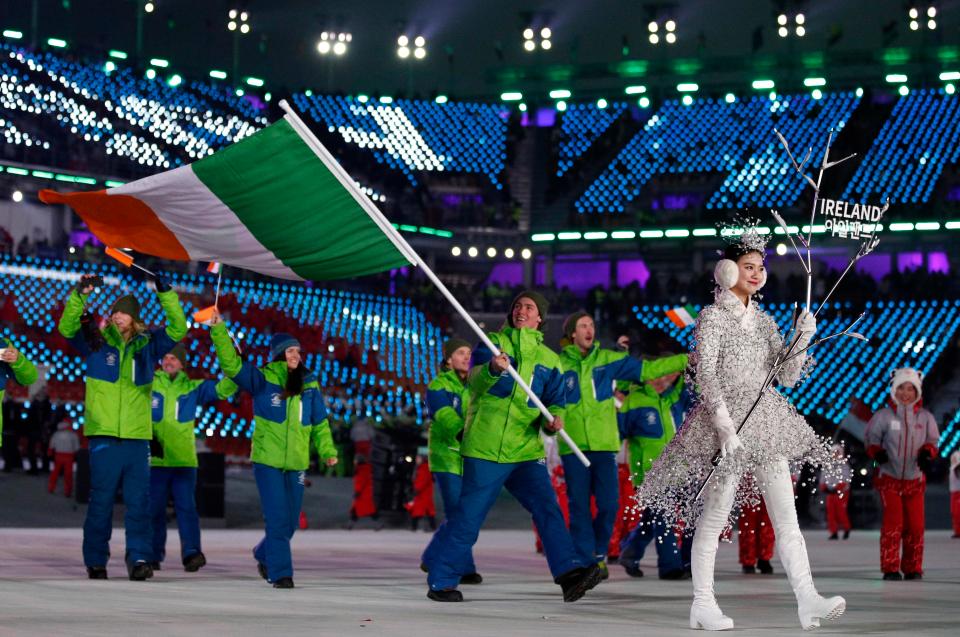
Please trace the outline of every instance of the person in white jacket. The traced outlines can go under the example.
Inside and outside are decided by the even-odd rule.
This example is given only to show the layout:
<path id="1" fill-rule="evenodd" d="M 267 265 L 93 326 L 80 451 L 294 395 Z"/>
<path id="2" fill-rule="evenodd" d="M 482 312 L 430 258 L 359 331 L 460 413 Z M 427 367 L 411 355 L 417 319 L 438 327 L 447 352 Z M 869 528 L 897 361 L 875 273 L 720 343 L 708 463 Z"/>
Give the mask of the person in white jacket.
<path id="1" fill-rule="evenodd" d="M 874 485 L 881 497 L 883 513 L 880 538 L 880 560 L 883 580 L 921 580 L 925 526 L 924 502 L 926 478 L 924 474 L 936 456 L 939 434 L 934 416 L 922 406 L 922 374 L 913 368 L 903 368 L 892 371 L 889 405 L 874 414 L 867 426 L 865 441 L 868 455 L 877 463 L 877 474 L 874 479 Z"/>
<path id="2" fill-rule="evenodd" d="M 841 597 L 823 598 L 814 586 L 804 539 L 799 529 L 789 466 L 794 460 L 829 467 L 835 463 L 829 442 L 817 435 L 778 390 L 768 386 L 739 435 L 737 429 L 758 396 L 776 357 L 787 348 L 772 317 L 759 308 L 753 297 L 767 280 L 764 262 L 765 240 L 749 228 L 738 243 L 729 245 L 715 271 L 716 302 L 699 313 L 694 336 L 695 348 L 691 356 L 697 400 L 681 431 L 656 462 L 637 493 L 640 504 L 663 512 L 668 517 L 679 517 L 696 528 L 692 549 L 693 602 L 689 619 L 691 629 L 722 630 L 733 628 L 735 622 L 721 611 L 714 596 L 714 568 L 720 533 L 734 521 L 729 518 L 734 505 L 752 505 L 762 494 L 775 530 L 777 551 L 797 599 L 799 619 L 804 630 L 819 626 L 820 619 L 835 619 L 845 611 L 845 600 Z M 816 323 L 812 314 L 804 312 L 798 317 L 794 353 L 806 347 L 815 332 Z M 785 363 L 776 376 L 781 384 L 792 387 L 803 375 L 804 354 Z M 724 457 L 706 487 L 701 503 L 694 497 L 713 467 L 711 460 L 718 448 Z M 755 488 L 737 491 L 738 485 L 745 474 L 753 475 Z"/>

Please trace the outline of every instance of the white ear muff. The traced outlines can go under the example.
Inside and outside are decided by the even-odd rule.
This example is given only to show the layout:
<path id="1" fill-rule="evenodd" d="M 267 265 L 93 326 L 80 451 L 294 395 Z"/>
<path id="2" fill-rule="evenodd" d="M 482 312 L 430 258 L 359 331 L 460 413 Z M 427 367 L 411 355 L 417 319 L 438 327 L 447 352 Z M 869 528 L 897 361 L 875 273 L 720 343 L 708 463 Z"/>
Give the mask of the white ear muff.
<path id="1" fill-rule="evenodd" d="M 758 287 L 758 291 L 760 290 L 766 285 L 767 281 L 767 273 L 766 269 L 763 269 L 761 273 L 761 279 Z"/>
<path id="2" fill-rule="evenodd" d="M 715 265 L 714 275 L 714 279 L 717 285 L 722 289 L 731 289 L 737 284 L 739 277 L 739 268 L 735 262 L 729 259 L 722 259 Z"/>

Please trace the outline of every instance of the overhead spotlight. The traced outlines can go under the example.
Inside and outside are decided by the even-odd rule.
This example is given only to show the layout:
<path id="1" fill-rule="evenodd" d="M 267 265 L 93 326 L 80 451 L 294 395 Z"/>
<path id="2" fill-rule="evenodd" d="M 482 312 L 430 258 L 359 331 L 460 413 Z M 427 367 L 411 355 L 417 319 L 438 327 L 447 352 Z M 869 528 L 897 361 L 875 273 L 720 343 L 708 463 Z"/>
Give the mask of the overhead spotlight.
<path id="1" fill-rule="evenodd" d="M 19 203 L 23 201 L 23 193 L 19 190 L 14 190 L 11 196 L 12 202 Z"/>
<path id="2" fill-rule="evenodd" d="M 486 254 L 488 258 L 492 258 L 496 257 L 497 253 L 497 252 L 496 248 L 491 246 L 486 250 Z"/>
<path id="3" fill-rule="evenodd" d="M 677 22 L 671 18 L 662 23 L 652 19 L 648 24 L 648 41 L 652 44 L 656 45 L 662 41 L 668 44 L 674 44 L 677 40 Z"/>
<path id="4" fill-rule="evenodd" d="M 155 5 L 153 2 L 149 1 L 144 4 L 143 8 L 145 13 L 152 13 L 155 9 Z"/>
<path id="5" fill-rule="evenodd" d="M 511 248 L 506 248 L 504 251 L 504 256 L 509 259 L 513 258 L 515 254 L 513 249 Z"/>
<path id="6" fill-rule="evenodd" d="M 806 21 L 804 13 L 787 14 L 786 13 L 778 15 L 777 20 L 778 28 L 777 32 L 780 38 L 787 38 L 791 32 L 790 25 L 793 24 L 794 28 L 793 33 L 798 37 L 804 37 L 806 33 L 805 23 Z"/>
<path id="7" fill-rule="evenodd" d="M 780 14 L 777 19 L 778 24 L 781 26 L 785 26 L 788 22 L 788 17 L 784 14 Z"/>
<path id="8" fill-rule="evenodd" d="M 321 37 L 317 44 L 317 51 L 322 55 L 327 55 L 331 53 L 337 56 L 342 56 L 348 51 L 348 45 L 352 40 L 352 34 L 344 32 L 325 31 L 321 33 Z"/>
<path id="9" fill-rule="evenodd" d="M 228 13 L 228 18 L 227 29 L 232 32 L 238 30 L 242 34 L 246 34 L 250 32 L 251 28 L 249 22 L 249 15 L 247 11 L 242 11 L 235 9 L 231 9 Z"/>
<path id="10" fill-rule="evenodd" d="M 456 257 L 460 256 L 462 252 L 460 247 L 458 246 L 454 246 L 451 248 L 451 252 L 452 256 Z"/>
<path id="11" fill-rule="evenodd" d="M 785 244 L 783 243 L 778 243 L 776 246 L 776 253 L 780 256 L 784 256 L 787 252 L 787 248 Z"/>
<path id="12" fill-rule="evenodd" d="M 919 30 L 925 26 L 929 30 L 934 30 L 938 27 L 936 19 L 938 12 L 936 5 L 928 2 L 919 4 L 911 7 L 908 11 L 908 15 L 910 19 L 909 25 L 911 30 L 915 31 Z M 925 16 L 927 21 L 922 21 Z"/>
<path id="13" fill-rule="evenodd" d="M 526 52 L 534 52 L 537 48 L 539 38 L 539 47 L 544 50 L 548 50 L 552 48 L 552 29 L 546 26 L 542 27 L 538 31 L 532 26 L 524 29 L 522 33 L 523 37 L 523 47 Z"/>
<path id="14" fill-rule="evenodd" d="M 530 249 L 526 248 L 524 248 L 521 252 L 521 256 L 523 260 L 528 260 L 532 257 L 532 253 Z"/>
<path id="15" fill-rule="evenodd" d="M 472 258 L 473 258 L 477 257 L 479 252 L 477 248 L 473 246 L 470 246 L 468 250 L 468 255 Z"/>

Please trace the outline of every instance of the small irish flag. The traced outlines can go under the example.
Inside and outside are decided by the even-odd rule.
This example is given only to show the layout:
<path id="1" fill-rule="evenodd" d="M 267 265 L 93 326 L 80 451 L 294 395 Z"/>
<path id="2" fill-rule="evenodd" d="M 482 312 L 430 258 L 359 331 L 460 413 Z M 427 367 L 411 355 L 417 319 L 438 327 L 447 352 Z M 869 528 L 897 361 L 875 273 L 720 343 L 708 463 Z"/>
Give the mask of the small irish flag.
<path id="1" fill-rule="evenodd" d="M 82 217 L 92 232 L 107 245 L 127 247 L 145 254 L 173 260 L 214 261 L 280 278 L 296 280 L 332 280 L 372 274 L 414 263 L 417 256 L 370 201 L 356 189 L 355 183 L 289 107 L 281 103 L 289 112 L 284 118 L 250 136 L 192 164 L 102 191 L 63 193 L 47 190 L 39 192 L 42 202 L 67 204 Z"/>
<path id="2" fill-rule="evenodd" d="M 687 305 L 667 310 L 666 315 L 678 328 L 682 329 L 694 324 L 698 313 L 693 306 Z"/>
<path id="3" fill-rule="evenodd" d="M 209 263 L 206 269 L 208 273 L 215 274 L 219 274 L 223 265 L 219 262 L 213 262 Z"/>

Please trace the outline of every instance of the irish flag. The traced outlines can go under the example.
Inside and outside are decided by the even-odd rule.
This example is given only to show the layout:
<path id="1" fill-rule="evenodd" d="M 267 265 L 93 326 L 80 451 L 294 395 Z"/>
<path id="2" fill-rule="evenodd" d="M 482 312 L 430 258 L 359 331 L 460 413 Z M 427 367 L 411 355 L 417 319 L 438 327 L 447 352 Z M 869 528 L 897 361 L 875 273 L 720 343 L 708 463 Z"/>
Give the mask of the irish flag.
<path id="1" fill-rule="evenodd" d="M 698 313 L 694 307 L 690 305 L 678 307 L 666 311 L 667 316 L 678 328 L 682 329 L 694 324 Z"/>
<path id="2" fill-rule="evenodd" d="M 406 242 L 367 198 L 289 106 L 282 103 L 288 114 L 281 120 L 240 141 L 194 163 L 106 190 L 70 193 L 42 190 L 39 197 L 46 203 L 65 203 L 79 214 L 91 230 L 104 244 L 169 259 L 217 262 L 284 279 L 303 280 L 329 280 L 361 276 L 415 263 L 418 258 Z"/>

